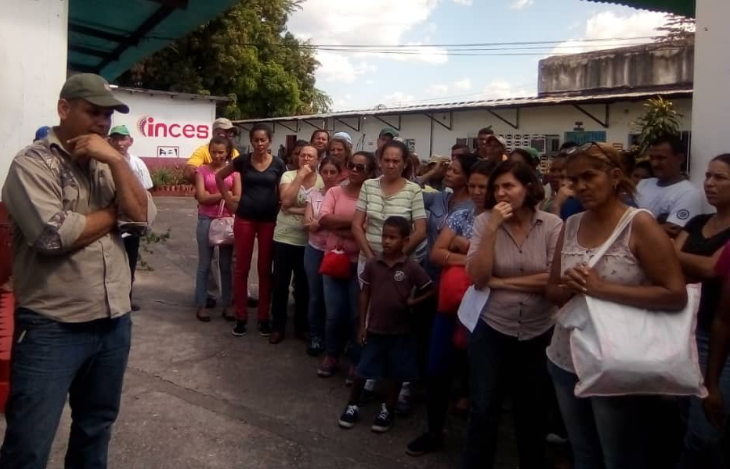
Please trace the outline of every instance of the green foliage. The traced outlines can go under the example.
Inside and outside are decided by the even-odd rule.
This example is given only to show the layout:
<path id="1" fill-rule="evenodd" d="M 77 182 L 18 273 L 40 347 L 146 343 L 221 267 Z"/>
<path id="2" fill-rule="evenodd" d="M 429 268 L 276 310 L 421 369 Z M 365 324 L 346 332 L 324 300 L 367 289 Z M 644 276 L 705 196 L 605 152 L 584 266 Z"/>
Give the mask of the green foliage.
<path id="1" fill-rule="evenodd" d="M 644 105 L 646 112 L 633 123 L 634 127 L 640 132 L 638 143 L 638 150 L 640 155 L 644 155 L 652 141 L 658 137 L 665 134 L 680 134 L 679 127 L 680 120 L 683 116 L 675 110 L 672 102 L 661 97 L 653 99 L 649 99 Z"/>
<path id="2" fill-rule="evenodd" d="M 151 170 L 151 179 L 155 188 L 159 188 L 165 186 L 186 185 L 190 184 L 183 178 L 183 169 L 177 165 L 172 166 L 155 168 Z"/>
<path id="3" fill-rule="evenodd" d="M 332 103 L 329 97 L 315 87 L 314 71 L 318 65 L 313 50 L 286 30 L 287 17 L 299 6 L 299 0 L 239 0 L 236 5 L 218 18 L 202 26 L 186 37 L 175 41 L 172 45 L 137 64 L 118 80 L 119 84 L 154 89 L 230 97 L 232 101 L 224 104 L 219 111 L 223 115 L 233 119 L 303 114 L 327 111 Z"/>
<path id="4" fill-rule="evenodd" d="M 171 229 L 169 227 L 166 232 L 161 234 L 155 232 L 151 230 L 147 231 L 140 239 L 140 245 L 142 249 L 139 253 L 138 258 L 138 265 L 140 270 L 151 271 L 155 270 L 146 261 L 143 257 L 143 253 L 153 254 L 154 252 L 153 248 L 155 244 L 166 243 L 170 238 Z"/>

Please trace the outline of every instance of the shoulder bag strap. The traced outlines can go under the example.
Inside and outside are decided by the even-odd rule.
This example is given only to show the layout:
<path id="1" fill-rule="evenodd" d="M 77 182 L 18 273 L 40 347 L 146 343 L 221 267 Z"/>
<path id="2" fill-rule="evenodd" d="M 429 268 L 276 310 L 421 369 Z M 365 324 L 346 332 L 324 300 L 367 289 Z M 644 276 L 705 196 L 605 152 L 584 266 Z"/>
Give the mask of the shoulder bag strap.
<path id="1" fill-rule="evenodd" d="M 629 207 L 616 226 L 613 232 L 606 242 L 605 242 L 592 257 L 588 263 L 588 267 L 593 268 L 623 232 L 632 222 L 634 218 L 638 213 L 646 210 Z M 576 234 L 577 236 L 577 229 Z"/>

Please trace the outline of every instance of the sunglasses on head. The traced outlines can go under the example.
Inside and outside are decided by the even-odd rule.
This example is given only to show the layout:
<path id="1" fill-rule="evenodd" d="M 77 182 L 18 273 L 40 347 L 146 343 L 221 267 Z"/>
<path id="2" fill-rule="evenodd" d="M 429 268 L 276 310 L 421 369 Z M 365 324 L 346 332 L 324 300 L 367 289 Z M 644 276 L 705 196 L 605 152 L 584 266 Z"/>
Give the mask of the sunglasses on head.
<path id="1" fill-rule="evenodd" d="M 579 146 L 573 147 L 568 149 L 565 153 L 567 155 L 572 155 L 581 152 L 586 152 L 594 146 L 598 148 L 601 153 L 606 159 L 609 164 L 615 165 L 611 157 L 602 147 L 598 142 L 592 141 Z"/>
<path id="2" fill-rule="evenodd" d="M 347 167 L 349 171 L 355 172 L 357 173 L 361 172 L 365 172 L 368 170 L 368 166 L 364 164 L 362 164 L 348 163 Z"/>

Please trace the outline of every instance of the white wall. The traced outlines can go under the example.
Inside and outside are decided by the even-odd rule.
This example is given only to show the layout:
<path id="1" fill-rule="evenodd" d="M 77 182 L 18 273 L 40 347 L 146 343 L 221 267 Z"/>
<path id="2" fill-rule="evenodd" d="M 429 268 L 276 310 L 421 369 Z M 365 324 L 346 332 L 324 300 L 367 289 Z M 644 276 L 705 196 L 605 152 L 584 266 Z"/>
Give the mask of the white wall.
<path id="1" fill-rule="evenodd" d="M 621 144 L 627 149 L 630 133 L 635 133 L 631 125 L 643 112 L 643 102 L 619 102 L 609 105 L 609 128 L 606 129 L 573 107 L 569 105 L 530 107 L 520 109 L 519 128 L 515 130 L 486 111 L 454 111 L 452 130 L 448 130 L 437 123 L 433 123 L 433 144 L 431 144 L 431 123 L 428 117 L 421 115 L 406 115 L 401 117 L 400 136 L 405 139 L 415 139 L 415 148 L 421 159 L 426 159 L 432 154 L 449 155 L 451 146 L 455 143 L 457 138 L 475 138 L 479 129 L 491 125 L 497 134 L 541 134 L 558 135 L 562 143 L 565 132 L 573 130 L 577 121 L 582 122 L 584 131 L 606 131 L 606 142 Z M 379 130 L 387 124 L 371 116 L 361 117 L 361 127 L 359 132 L 331 119 L 326 122 L 331 135 L 336 131 L 346 131 L 353 137 L 353 149 L 374 151 Z M 673 104 L 683 116 L 680 130 L 691 130 L 692 99 L 675 99 Z M 286 137 L 295 133 L 279 124 L 275 124 L 272 149 L 275 154 L 280 144 L 286 145 Z M 306 123 L 301 122 L 297 138 L 308 140 L 315 129 Z M 605 111 L 603 105 L 585 105 L 584 108 L 603 121 Z M 514 123 L 515 110 L 499 110 L 498 114 Z M 435 118 L 449 126 L 448 114 L 435 114 Z M 353 127 L 357 128 L 357 118 L 342 119 Z M 398 116 L 383 117 L 389 123 L 398 124 Z M 283 122 L 291 128 L 296 128 L 296 122 Z M 242 135 L 242 143 L 247 145 L 247 135 Z"/>
<path id="2" fill-rule="evenodd" d="M 114 113 L 113 125 L 126 125 L 135 141 L 130 150 L 135 155 L 147 158 L 188 158 L 196 148 L 212 139 L 211 127 L 215 116 L 215 102 L 207 99 L 186 99 L 159 94 L 135 93 L 121 89 L 115 89 L 114 94 L 129 107 L 131 111 L 127 114 Z"/>
<path id="3" fill-rule="evenodd" d="M 20 150 L 31 143 L 38 127 L 55 125 L 58 121 L 56 106 L 60 90 L 66 78 L 68 5 L 68 0 L 1 0 L 0 5 L 0 63 L 2 67 L 0 74 L 0 181 L 4 181 L 12 159 Z"/>
<path id="4" fill-rule="evenodd" d="M 692 163 L 691 181 L 701 186 L 709 161 L 717 155 L 730 152 L 730 147 L 726 134 L 729 128 L 730 118 L 730 96 L 727 91 L 730 79 L 730 31 L 726 23 L 730 15 L 730 2 L 726 0 L 698 0 L 696 8 L 697 25 L 695 43 L 695 60 L 693 113 L 696 117 L 692 126 Z"/>

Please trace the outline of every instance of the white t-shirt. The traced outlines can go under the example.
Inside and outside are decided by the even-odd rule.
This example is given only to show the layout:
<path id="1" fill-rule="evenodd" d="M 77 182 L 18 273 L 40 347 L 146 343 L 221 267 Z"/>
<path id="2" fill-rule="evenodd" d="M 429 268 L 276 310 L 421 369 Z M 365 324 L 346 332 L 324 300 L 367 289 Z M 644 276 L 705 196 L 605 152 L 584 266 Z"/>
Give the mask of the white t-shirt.
<path id="1" fill-rule="evenodd" d="M 639 207 L 648 210 L 661 222 L 668 222 L 682 227 L 691 219 L 697 215 L 702 214 L 703 200 L 702 194 L 689 180 L 683 180 L 669 186 L 659 186 L 657 177 L 641 180 L 637 187 L 637 202 Z"/>
<path id="2" fill-rule="evenodd" d="M 140 182 L 146 191 L 153 187 L 153 183 L 151 179 L 150 173 L 146 165 L 143 160 L 136 156 L 128 152 L 129 157 L 128 162 L 133 172 Z"/>

